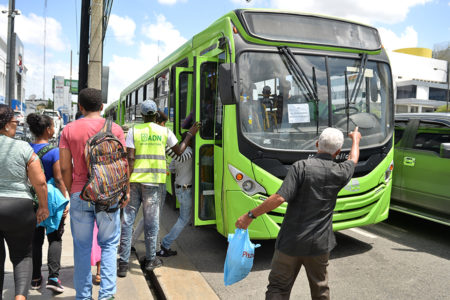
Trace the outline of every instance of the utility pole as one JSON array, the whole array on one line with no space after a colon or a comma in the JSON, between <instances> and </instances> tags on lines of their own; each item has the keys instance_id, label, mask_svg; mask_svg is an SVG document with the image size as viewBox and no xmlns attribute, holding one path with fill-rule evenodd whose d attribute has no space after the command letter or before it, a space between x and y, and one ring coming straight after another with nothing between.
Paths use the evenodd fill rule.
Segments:
<instances>
[{"instance_id":1,"label":"utility pole","mask_svg":"<svg viewBox=\"0 0 450 300\"><path fill-rule=\"evenodd\" d=\"M7 51L6 74L6 81L5 98L5 102L11 107L12 98L15 97L14 83L15 81L15 44L14 23L14 19L16 15L20 15L19 11L15 9L15 0L9 0L9 7L8 11L4 10L3 9L2 13L8 13L8 21L7 44Z\"/></svg>"},{"instance_id":2,"label":"utility pole","mask_svg":"<svg viewBox=\"0 0 450 300\"><path fill-rule=\"evenodd\" d=\"M72 82L72 51L71 49L70 56L70 69L69 86L69 100L68 106L69 122L72 118Z\"/></svg>"},{"instance_id":3,"label":"utility pole","mask_svg":"<svg viewBox=\"0 0 450 300\"><path fill-rule=\"evenodd\" d=\"M90 0L82 0L81 12L80 33L79 58L79 81L78 90L80 91L88 86L87 82L88 74L88 66L89 44L89 22L90 18L89 14L90 8Z\"/></svg>"},{"instance_id":4,"label":"utility pole","mask_svg":"<svg viewBox=\"0 0 450 300\"><path fill-rule=\"evenodd\" d=\"M102 63L103 41L103 10L104 12L103 0L91 0L91 22L89 56L88 81L88 87L97 89L101 90L102 86L101 84L102 72Z\"/></svg>"}]
</instances>

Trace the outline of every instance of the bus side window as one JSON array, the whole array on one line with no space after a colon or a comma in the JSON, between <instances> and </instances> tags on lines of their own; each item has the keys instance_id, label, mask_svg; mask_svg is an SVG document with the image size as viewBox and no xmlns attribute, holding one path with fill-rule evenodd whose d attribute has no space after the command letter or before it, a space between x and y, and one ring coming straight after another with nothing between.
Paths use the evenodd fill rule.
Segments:
<instances>
[{"instance_id":1,"label":"bus side window","mask_svg":"<svg viewBox=\"0 0 450 300\"><path fill-rule=\"evenodd\" d=\"M128 95L126 111L127 115L126 121L127 120L129 123L132 119L132 105L134 96L132 95L134 94L133 92Z\"/></svg>"},{"instance_id":2,"label":"bus side window","mask_svg":"<svg viewBox=\"0 0 450 300\"><path fill-rule=\"evenodd\" d=\"M137 98L135 112L135 120L139 122L142 122L142 119L140 107L141 104L144 100L144 86L141 86L138 90L137 94Z\"/></svg>"},{"instance_id":3,"label":"bus side window","mask_svg":"<svg viewBox=\"0 0 450 300\"><path fill-rule=\"evenodd\" d=\"M214 123L215 105L217 101L217 62L206 62L201 65L200 71L201 75L200 96L200 120L202 125L200 129L200 136L204 139L214 139Z\"/></svg>"},{"instance_id":4,"label":"bus side window","mask_svg":"<svg viewBox=\"0 0 450 300\"><path fill-rule=\"evenodd\" d=\"M192 80L192 73L182 72L179 76L179 97L178 101L179 105L178 109L179 109L178 115L179 117L179 128L189 129L193 122L195 118L193 115L191 116L192 122L186 122L190 124L184 124L185 121L189 113L190 114L193 113L192 108L192 100L191 93L188 92L189 86L189 81Z\"/></svg>"},{"instance_id":5,"label":"bus side window","mask_svg":"<svg viewBox=\"0 0 450 300\"><path fill-rule=\"evenodd\" d=\"M168 115L168 105L169 83L169 70L165 70L156 80L157 93L155 101L158 107L158 109Z\"/></svg>"},{"instance_id":6,"label":"bus side window","mask_svg":"<svg viewBox=\"0 0 450 300\"><path fill-rule=\"evenodd\" d=\"M222 147L222 134L223 114L223 105L219 95L218 95L216 104L215 113L215 145L218 146Z\"/></svg>"},{"instance_id":7,"label":"bus side window","mask_svg":"<svg viewBox=\"0 0 450 300\"><path fill-rule=\"evenodd\" d=\"M151 99L149 100L154 100L154 85L153 78L146 86L146 98L145 100Z\"/></svg>"},{"instance_id":8,"label":"bus side window","mask_svg":"<svg viewBox=\"0 0 450 300\"><path fill-rule=\"evenodd\" d=\"M207 145L203 145L199 150L199 163L200 173L199 198L198 215L201 220L214 220L215 218L214 178L214 145L209 144Z\"/></svg>"}]
</instances>

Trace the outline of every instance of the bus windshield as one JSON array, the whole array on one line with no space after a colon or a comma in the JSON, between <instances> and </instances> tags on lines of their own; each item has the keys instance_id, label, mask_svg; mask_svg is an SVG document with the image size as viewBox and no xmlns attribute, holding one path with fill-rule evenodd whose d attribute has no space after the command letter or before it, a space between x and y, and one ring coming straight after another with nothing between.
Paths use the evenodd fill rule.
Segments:
<instances>
[{"instance_id":1,"label":"bus windshield","mask_svg":"<svg viewBox=\"0 0 450 300\"><path fill-rule=\"evenodd\" d=\"M297 64L304 75L298 76L289 61L280 53L244 52L238 59L241 98L238 105L241 131L248 140L263 148L300 151L305 150L316 150L315 143L321 131L330 125L343 131L345 138L343 150L350 150L351 142L346 133L358 126L363 137L360 145L365 148L379 146L386 142L392 133L392 116L391 109L393 98L392 84L389 66L385 63L361 59L318 56L314 55L294 55Z\"/></svg>"}]
</instances>

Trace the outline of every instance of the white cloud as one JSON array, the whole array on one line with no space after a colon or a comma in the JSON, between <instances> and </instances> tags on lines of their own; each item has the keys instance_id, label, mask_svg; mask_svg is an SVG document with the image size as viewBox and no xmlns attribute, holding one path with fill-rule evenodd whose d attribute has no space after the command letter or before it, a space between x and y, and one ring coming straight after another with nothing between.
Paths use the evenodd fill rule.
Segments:
<instances>
[{"instance_id":1,"label":"white cloud","mask_svg":"<svg viewBox=\"0 0 450 300\"><path fill-rule=\"evenodd\" d=\"M42 98L43 96L44 73L43 66L43 54L31 51L25 47L24 60L27 69L25 90L26 98L33 94L38 98ZM66 61L61 61L49 53L47 56L45 68L45 98L53 99L52 88L52 80L53 76L63 76L68 79L70 78L70 58L69 54ZM78 64L74 64L72 67L72 79L78 79Z\"/></svg>"},{"instance_id":2,"label":"white cloud","mask_svg":"<svg viewBox=\"0 0 450 300\"><path fill-rule=\"evenodd\" d=\"M109 20L108 25L108 29L111 29L115 38L120 42L129 45L133 44L134 35L136 27L136 23L132 19L127 16L123 17L113 14L111 14Z\"/></svg>"},{"instance_id":3,"label":"white cloud","mask_svg":"<svg viewBox=\"0 0 450 300\"><path fill-rule=\"evenodd\" d=\"M140 76L149 70L153 66L157 64L158 60L160 61L187 41L180 33L163 15L156 16L156 23L143 26L142 32L146 38L150 39L151 43L140 42L138 51L136 57L128 57L113 55L109 65L110 69L109 78L109 85L108 98L111 102L119 99L120 93L123 89L134 81Z\"/></svg>"},{"instance_id":4,"label":"white cloud","mask_svg":"<svg viewBox=\"0 0 450 300\"><path fill-rule=\"evenodd\" d=\"M417 47L418 43L418 35L412 26L408 26L403 33L399 36L391 30L384 28L378 28L381 37L382 43L386 49L390 50L394 50L402 48Z\"/></svg>"},{"instance_id":5,"label":"white cloud","mask_svg":"<svg viewBox=\"0 0 450 300\"><path fill-rule=\"evenodd\" d=\"M165 5L173 5L177 3L178 2L187 2L187 0L158 0L159 3Z\"/></svg>"},{"instance_id":6,"label":"white cloud","mask_svg":"<svg viewBox=\"0 0 450 300\"><path fill-rule=\"evenodd\" d=\"M386 0L379 0L375 1L369 0L361 0L357 1L351 0L323 0L319 1L309 0L296 1L288 0L271 0L270 7L282 9L286 9L312 13L326 14L333 16L340 17L371 24L378 22L382 23L391 24L402 22L406 17L412 7L425 4L433 0L404 0L400 1Z\"/></svg>"},{"instance_id":7,"label":"white cloud","mask_svg":"<svg viewBox=\"0 0 450 300\"><path fill-rule=\"evenodd\" d=\"M27 69L25 81L25 97L27 98L34 93L40 99L43 95L44 77L43 56L44 34L44 18L32 13L26 15L19 15L15 17L15 31L24 45L24 64ZM55 18L47 17L46 36L46 44L45 89L45 98L53 98L51 87L51 80L53 76L60 75L69 78L70 68L70 57L68 51L67 60L63 61L55 56L68 49L68 45L65 41L61 24ZM6 41L8 19L4 14L0 19L0 36ZM78 77L78 65L75 65L72 73L74 78ZM6 10L9 8L0 4L0 10Z\"/></svg>"},{"instance_id":8,"label":"white cloud","mask_svg":"<svg viewBox=\"0 0 450 300\"><path fill-rule=\"evenodd\" d=\"M40 46L44 46L44 18L31 13L28 16L24 15L19 15L15 17L15 31L23 43L26 44L26 43ZM63 38L61 24L55 19L47 16L46 33L46 46L48 50L62 51L67 49L66 43ZM7 19L4 14L0 19L0 34L6 41L7 25ZM5 6L0 5L0 10L7 10L9 9Z\"/></svg>"},{"instance_id":9,"label":"white cloud","mask_svg":"<svg viewBox=\"0 0 450 300\"><path fill-rule=\"evenodd\" d=\"M233 3L242 7L263 7L267 5L265 0L249 0L251 1L245 0L231 0L232 2Z\"/></svg>"},{"instance_id":10,"label":"white cloud","mask_svg":"<svg viewBox=\"0 0 450 300\"><path fill-rule=\"evenodd\" d=\"M186 41L186 39L182 37L179 31L174 28L173 24L167 21L164 15L156 15L157 20L156 24L151 24L143 27L142 31L145 36L154 41L159 41L164 43L165 50L172 51L174 50Z\"/></svg>"}]
</instances>

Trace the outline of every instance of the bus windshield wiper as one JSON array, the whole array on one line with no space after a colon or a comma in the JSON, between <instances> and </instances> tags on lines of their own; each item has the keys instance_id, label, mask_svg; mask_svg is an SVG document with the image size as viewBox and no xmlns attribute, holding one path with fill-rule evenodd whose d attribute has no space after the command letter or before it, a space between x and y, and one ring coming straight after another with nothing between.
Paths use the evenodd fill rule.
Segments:
<instances>
[{"instance_id":1,"label":"bus windshield wiper","mask_svg":"<svg viewBox=\"0 0 450 300\"><path fill-rule=\"evenodd\" d=\"M361 60L361 65L358 72L357 76L351 95L350 99L350 103L356 103L356 101L357 95L360 89L364 76L366 68L367 62L367 57L368 57L367 53L363 53Z\"/></svg>"},{"instance_id":2,"label":"bus windshield wiper","mask_svg":"<svg viewBox=\"0 0 450 300\"><path fill-rule=\"evenodd\" d=\"M302 87L306 90L307 98L307 102L314 101L315 106L316 128L316 134L318 135L319 124L318 111L318 107L319 99L317 95L317 84L315 74L315 70L313 66L313 83L312 85L307 76L291 51L288 47L284 46L278 48L281 54L283 54L285 58L285 62L289 70L294 77L298 85Z\"/></svg>"},{"instance_id":3,"label":"bus windshield wiper","mask_svg":"<svg viewBox=\"0 0 450 300\"><path fill-rule=\"evenodd\" d=\"M368 55L364 52L362 55L361 61L361 65L359 69L355 83L352 90L351 96L349 98L349 92L348 81L347 70L344 71L345 81L345 109L347 120L347 135L349 132L349 115L350 103L356 103L357 96L359 92L362 82L363 81L367 63L367 59Z\"/></svg>"},{"instance_id":4,"label":"bus windshield wiper","mask_svg":"<svg viewBox=\"0 0 450 300\"><path fill-rule=\"evenodd\" d=\"M345 109L347 120L347 136L349 133L349 109L350 105L349 92L348 83L347 70L344 71L345 81Z\"/></svg>"}]
</instances>

